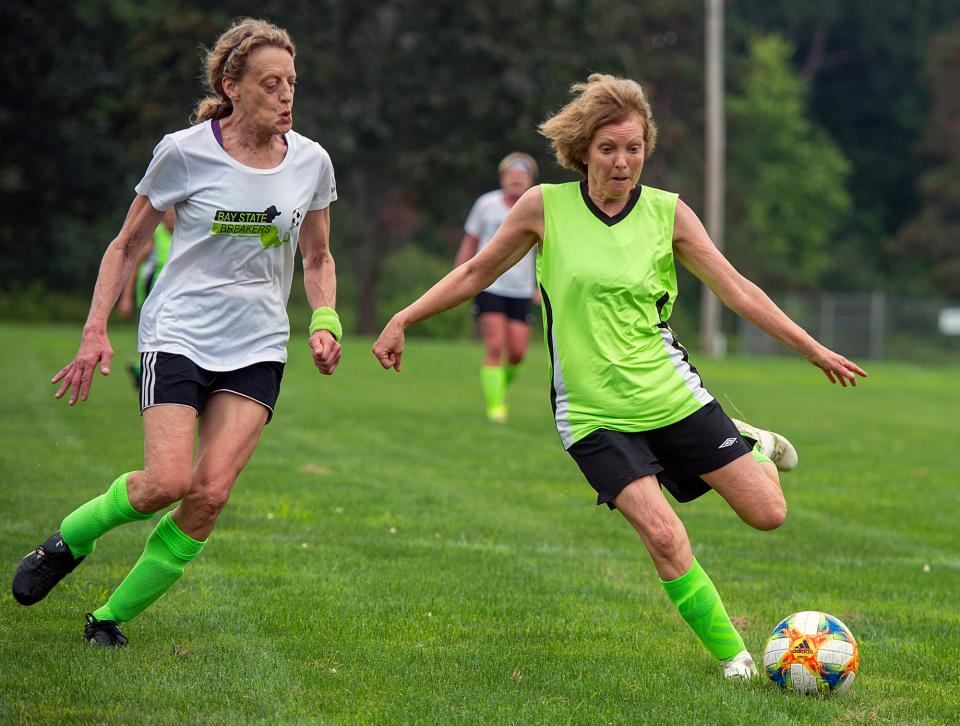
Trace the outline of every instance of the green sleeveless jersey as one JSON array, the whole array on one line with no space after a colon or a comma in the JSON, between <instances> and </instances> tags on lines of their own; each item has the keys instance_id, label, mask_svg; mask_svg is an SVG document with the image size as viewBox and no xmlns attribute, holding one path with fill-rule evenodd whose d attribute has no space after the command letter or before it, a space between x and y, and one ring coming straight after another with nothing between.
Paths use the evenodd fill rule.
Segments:
<instances>
[{"instance_id":1,"label":"green sleeveless jersey","mask_svg":"<svg viewBox=\"0 0 960 726\"><path fill-rule=\"evenodd\" d=\"M554 185L540 184L544 207L544 234L537 258L537 279L541 289L545 339L551 363L551 394L556 424L565 449L599 428L628 432L645 431L678 422L713 400L667 322L678 292L672 242L677 195L646 186L638 187L624 209L614 217L606 217L589 198L585 181Z\"/></svg>"}]
</instances>

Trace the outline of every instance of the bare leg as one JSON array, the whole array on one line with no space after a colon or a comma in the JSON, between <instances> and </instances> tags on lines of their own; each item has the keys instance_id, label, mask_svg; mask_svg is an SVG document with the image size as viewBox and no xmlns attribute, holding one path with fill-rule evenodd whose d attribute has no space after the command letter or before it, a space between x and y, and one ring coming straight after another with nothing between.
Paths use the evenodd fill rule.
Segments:
<instances>
[{"instance_id":1,"label":"bare leg","mask_svg":"<svg viewBox=\"0 0 960 726\"><path fill-rule=\"evenodd\" d=\"M653 476L646 476L632 482L613 500L616 506L639 534L651 556L665 590L681 615L709 651L722 662L725 677L747 678L755 673L755 667L740 635L731 623L715 586L693 555L685 528L661 492L657 479Z\"/></svg>"},{"instance_id":2,"label":"bare leg","mask_svg":"<svg viewBox=\"0 0 960 726\"><path fill-rule=\"evenodd\" d=\"M144 470L130 473L127 480L127 490L131 505L140 512L156 512L181 499L189 489L192 476L194 445L197 417L193 408L177 405L158 405L143 410L144 444Z\"/></svg>"},{"instance_id":3,"label":"bare leg","mask_svg":"<svg viewBox=\"0 0 960 726\"><path fill-rule=\"evenodd\" d=\"M511 365L518 365L524 358L529 342L531 326L526 322L510 319L507 323L507 363Z\"/></svg>"},{"instance_id":4,"label":"bare leg","mask_svg":"<svg viewBox=\"0 0 960 726\"><path fill-rule=\"evenodd\" d=\"M507 316L502 313L487 312L479 315L479 320L481 332L484 341L485 349L484 366L501 366L507 337Z\"/></svg>"},{"instance_id":5,"label":"bare leg","mask_svg":"<svg viewBox=\"0 0 960 726\"><path fill-rule=\"evenodd\" d=\"M636 480L623 489L613 502L617 509L630 523L641 538L662 580L674 580L690 570L694 558L685 528L661 491L657 477L650 475Z\"/></svg>"},{"instance_id":6,"label":"bare leg","mask_svg":"<svg viewBox=\"0 0 960 726\"><path fill-rule=\"evenodd\" d=\"M734 461L712 472L702 475L703 480L722 496L743 521L756 529L765 530L777 529L786 518L786 503L780 486L777 468L769 462L757 463L750 454L745 454Z\"/></svg>"},{"instance_id":7,"label":"bare leg","mask_svg":"<svg viewBox=\"0 0 960 726\"><path fill-rule=\"evenodd\" d=\"M173 514L173 520L184 533L197 540L205 540L209 535L231 492L236 479L255 449L267 420L267 411L262 405L242 396L221 391L211 396L201 420L197 457L190 488Z\"/></svg>"}]
</instances>

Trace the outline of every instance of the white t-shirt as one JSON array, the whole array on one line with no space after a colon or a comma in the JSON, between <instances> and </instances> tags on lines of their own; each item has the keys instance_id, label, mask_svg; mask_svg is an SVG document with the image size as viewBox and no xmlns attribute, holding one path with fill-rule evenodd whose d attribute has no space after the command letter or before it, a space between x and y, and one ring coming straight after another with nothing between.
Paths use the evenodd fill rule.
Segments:
<instances>
[{"instance_id":1,"label":"white t-shirt","mask_svg":"<svg viewBox=\"0 0 960 726\"><path fill-rule=\"evenodd\" d=\"M264 361L286 362L289 327L286 306L290 291L300 225L306 212L326 208L337 196L331 157L320 145L292 131L285 133L288 148L282 163L271 169L255 169L236 161L218 144L209 121L165 136L155 148L153 159L136 189L159 211L175 205L175 221L170 254L140 312L139 351L182 354L204 369L215 371L233 370Z\"/></svg>"},{"instance_id":2,"label":"white t-shirt","mask_svg":"<svg viewBox=\"0 0 960 726\"><path fill-rule=\"evenodd\" d=\"M482 195L475 202L467 218L464 229L466 233L479 238L477 253L487 244L499 227L510 209L504 202L502 191L498 189ZM536 248L532 248L530 252L486 289L487 292L506 297L519 298L533 298L535 287Z\"/></svg>"}]
</instances>

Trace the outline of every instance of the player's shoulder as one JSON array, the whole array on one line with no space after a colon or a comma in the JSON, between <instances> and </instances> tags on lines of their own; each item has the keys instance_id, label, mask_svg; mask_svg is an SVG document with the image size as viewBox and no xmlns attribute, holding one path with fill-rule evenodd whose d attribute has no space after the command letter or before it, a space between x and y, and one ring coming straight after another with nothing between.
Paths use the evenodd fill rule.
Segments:
<instances>
[{"instance_id":1,"label":"player's shoulder","mask_svg":"<svg viewBox=\"0 0 960 726\"><path fill-rule=\"evenodd\" d=\"M502 204L502 193L500 189L495 189L482 194L476 199L475 206L480 207L488 207Z\"/></svg>"},{"instance_id":2,"label":"player's shoulder","mask_svg":"<svg viewBox=\"0 0 960 726\"><path fill-rule=\"evenodd\" d=\"M641 196L645 195L649 198L666 201L674 203L680 198L678 193L643 184L641 186Z\"/></svg>"},{"instance_id":3,"label":"player's shoulder","mask_svg":"<svg viewBox=\"0 0 960 726\"><path fill-rule=\"evenodd\" d=\"M205 121L189 127L168 133L163 138L163 142L171 142L179 146L188 146L200 142L204 140L204 134L212 134L209 121Z\"/></svg>"},{"instance_id":4,"label":"player's shoulder","mask_svg":"<svg viewBox=\"0 0 960 726\"><path fill-rule=\"evenodd\" d=\"M296 152L298 156L302 155L308 159L313 160L330 163L331 159L329 152L318 142L313 140L306 136L291 129L286 133L286 137L292 149Z\"/></svg>"}]
</instances>

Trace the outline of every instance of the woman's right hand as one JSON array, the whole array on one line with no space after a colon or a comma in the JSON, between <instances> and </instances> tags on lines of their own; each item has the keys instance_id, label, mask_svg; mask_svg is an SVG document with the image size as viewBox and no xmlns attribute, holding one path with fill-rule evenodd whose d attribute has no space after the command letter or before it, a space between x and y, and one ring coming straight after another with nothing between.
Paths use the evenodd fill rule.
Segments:
<instances>
[{"instance_id":1,"label":"woman's right hand","mask_svg":"<svg viewBox=\"0 0 960 726\"><path fill-rule=\"evenodd\" d=\"M372 351L384 369L394 368L398 373L401 369L401 359L404 348L404 326L396 314L388 323L373 346Z\"/></svg>"},{"instance_id":2,"label":"woman's right hand","mask_svg":"<svg viewBox=\"0 0 960 726\"><path fill-rule=\"evenodd\" d=\"M109 375L112 358L114 353L105 330L96 332L84 332L79 350L73 361L59 371L51 380L51 385L63 381L54 397L60 400L68 390L72 389L68 404L72 406L79 400L84 401L88 398L94 371L98 364L102 375Z\"/></svg>"}]
</instances>

